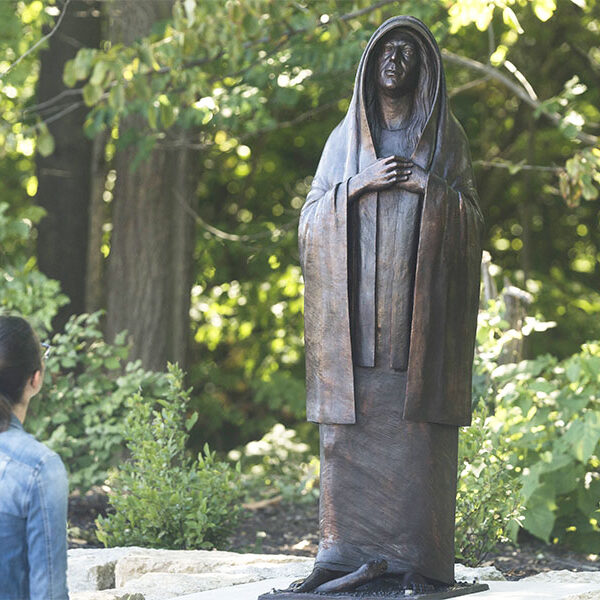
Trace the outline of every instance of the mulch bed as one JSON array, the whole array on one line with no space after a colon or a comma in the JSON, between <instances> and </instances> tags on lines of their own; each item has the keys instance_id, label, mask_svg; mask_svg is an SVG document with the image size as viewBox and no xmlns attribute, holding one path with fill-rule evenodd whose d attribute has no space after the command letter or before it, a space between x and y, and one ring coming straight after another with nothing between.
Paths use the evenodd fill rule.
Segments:
<instances>
[{"instance_id":1,"label":"mulch bed","mask_svg":"<svg viewBox=\"0 0 600 600\"><path fill-rule=\"evenodd\" d=\"M228 550L271 554L280 553L302 556L315 556L318 544L318 507L316 501L290 505L276 499L270 502L257 503L247 508L235 534L230 539ZM509 580L516 580L542 572L555 570L588 571L600 571L600 559L573 552L564 546L548 545L530 536L522 535L518 547L510 544L500 544L482 565L494 565ZM106 514L108 506L106 494L101 488L96 488L84 495L72 494L69 500L69 520L70 528L69 547L100 547L94 535L94 520L100 514Z\"/></svg>"}]
</instances>

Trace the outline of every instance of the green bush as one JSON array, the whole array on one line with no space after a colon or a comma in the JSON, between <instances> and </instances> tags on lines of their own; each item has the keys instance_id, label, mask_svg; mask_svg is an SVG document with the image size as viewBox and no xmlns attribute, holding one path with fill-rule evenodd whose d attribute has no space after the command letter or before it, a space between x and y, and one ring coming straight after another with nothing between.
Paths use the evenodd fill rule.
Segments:
<instances>
[{"instance_id":1,"label":"green bush","mask_svg":"<svg viewBox=\"0 0 600 600\"><path fill-rule=\"evenodd\" d=\"M113 344L105 343L100 327L101 313L71 317L64 330L51 339L52 351L46 363L45 382L39 397L32 402L26 423L27 429L62 456L69 471L71 486L85 490L93 485L102 484L106 478L110 467L122 460L124 448L124 422L128 411L127 400L137 391L152 397L164 398L168 392L169 387L166 373L145 371L138 362L126 362L129 351L124 332L117 336Z\"/></svg>"},{"instance_id":2,"label":"green bush","mask_svg":"<svg viewBox=\"0 0 600 600\"><path fill-rule=\"evenodd\" d=\"M596 342L584 344L580 352L561 361L550 355L544 355L514 364L499 364L504 342L522 334L510 329L502 319L502 302L491 302L488 310L479 313L478 344L474 367L474 402L487 406L489 414L488 425L496 432L501 444L495 451L518 477L516 484L522 491L525 508L522 525L528 532L545 541L566 543L583 552L600 553L600 416L600 344ZM553 325L528 316L525 322L522 335L545 330Z\"/></svg>"},{"instance_id":3,"label":"green bush","mask_svg":"<svg viewBox=\"0 0 600 600\"><path fill-rule=\"evenodd\" d=\"M519 478L511 465L505 461L510 452L510 440L502 436L492 425L492 419L484 417L483 409L478 409L473 416L472 426L460 430L459 446L455 543L456 557L466 565L474 566L480 563L488 552L492 551L498 542L504 542L515 538L522 519L523 507Z\"/></svg>"},{"instance_id":4,"label":"green bush","mask_svg":"<svg viewBox=\"0 0 600 600\"><path fill-rule=\"evenodd\" d=\"M115 512L97 520L97 538L107 546L128 545L175 549L210 548L223 544L237 523L240 497L239 472L226 463L217 462L214 454L206 447L196 460L189 459L185 450L189 430L196 421L197 414L193 413L186 419L190 391L182 388L183 372L176 366L170 365L168 376L169 392L164 398L152 401L138 393L131 399L125 430L131 458L110 476L108 484L111 489L109 500Z\"/></svg>"},{"instance_id":5,"label":"green bush","mask_svg":"<svg viewBox=\"0 0 600 600\"><path fill-rule=\"evenodd\" d=\"M515 364L498 366L491 374L493 385L497 391L498 405L493 421L502 435L510 439L511 446L506 459L520 473L526 509L523 526L527 530L544 541L565 542L579 551L600 553L600 472L600 343L583 344L582 351L560 362L548 355Z\"/></svg>"},{"instance_id":6,"label":"green bush","mask_svg":"<svg viewBox=\"0 0 600 600\"><path fill-rule=\"evenodd\" d=\"M233 450L229 452L228 458L241 464L243 486L246 500L250 502L281 496L285 502L301 502L314 500L318 495L319 459L310 455L308 445L298 440L294 430L285 428L283 424L277 424L259 440L250 442L241 450Z\"/></svg>"}]
</instances>

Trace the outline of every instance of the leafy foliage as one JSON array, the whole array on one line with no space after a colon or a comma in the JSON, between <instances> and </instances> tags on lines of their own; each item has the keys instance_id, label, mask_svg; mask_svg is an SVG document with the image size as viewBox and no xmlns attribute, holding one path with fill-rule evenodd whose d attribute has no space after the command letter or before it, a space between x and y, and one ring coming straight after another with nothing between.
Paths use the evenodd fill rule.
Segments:
<instances>
[{"instance_id":1,"label":"leafy foliage","mask_svg":"<svg viewBox=\"0 0 600 600\"><path fill-rule=\"evenodd\" d=\"M127 418L126 439L132 457L112 474L108 484L112 487L110 502L116 512L98 519L98 539L106 545L139 545L150 547L183 549L210 548L222 544L235 526L238 517L240 492L238 472L225 463L220 463L208 447L193 461L186 454L187 432L195 421L195 413L186 419L190 391L183 388L183 372L176 366L170 365L168 379L169 389L164 398L152 400L138 393L132 397Z\"/></svg>"},{"instance_id":2,"label":"leafy foliage","mask_svg":"<svg viewBox=\"0 0 600 600\"><path fill-rule=\"evenodd\" d=\"M496 389L498 405L492 421L494 427L511 441L512 451L507 453L507 461L520 473L526 506L523 527L544 541L565 542L581 551L596 553L600 551L600 501L600 421L599 415L600 371L600 343L583 344L581 352L561 361L548 355L516 364L498 366L491 374L492 386Z\"/></svg>"},{"instance_id":3,"label":"leafy foliage","mask_svg":"<svg viewBox=\"0 0 600 600\"><path fill-rule=\"evenodd\" d=\"M472 425L461 430L459 440L459 447L455 543L457 559L470 566L480 564L488 552L492 551L497 543L515 539L521 522L524 507L517 474L511 464L506 462L511 450L511 440L495 429L491 417L485 417L484 409L479 408L474 415Z\"/></svg>"},{"instance_id":4,"label":"leafy foliage","mask_svg":"<svg viewBox=\"0 0 600 600\"><path fill-rule=\"evenodd\" d=\"M0 266L3 272L0 276L0 309L4 312L16 312L28 318L34 327L40 334L44 334L50 330L52 319L60 307L68 302L67 297L60 293L60 287L58 283L46 277L37 270L35 258L31 257L31 233L33 225L45 214L39 207L25 207L11 214L8 203L0 202Z\"/></svg>"},{"instance_id":5,"label":"leafy foliage","mask_svg":"<svg viewBox=\"0 0 600 600\"><path fill-rule=\"evenodd\" d=\"M494 450L504 467L515 477L514 488L521 489L525 509L521 526L544 541L565 542L581 551L596 552L600 549L600 504L598 500L600 489L600 426L597 414L600 380L600 345L596 343L585 344L579 352L561 361L548 354L516 363L502 364L502 349L505 343L515 337L545 330L554 325L528 317L521 332L509 329L509 324L502 320L503 308L502 302L491 302L487 311L480 312L474 374L474 402L489 412L485 425L493 432Z\"/></svg>"},{"instance_id":6,"label":"leafy foliage","mask_svg":"<svg viewBox=\"0 0 600 600\"><path fill-rule=\"evenodd\" d=\"M259 440L250 442L241 450L231 450L227 458L240 464L242 471L242 480L247 501L254 501L273 498L280 495L284 502L291 503L313 501L318 495L319 458L310 455L308 445L298 440L294 430L285 428L283 424L277 424Z\"/></svg>"},{"instance_id":7,"label":"leafy foliage","mask_svg":"<svg viewBox=\"0 0 600 600\"><path fill-rule=\"evenodd\" d=\"M71 486L86 490L93 485L103 484L110 466L122 461L125 430L125 419L129 411L127 400L136 392L162 399L170 392L165 373L144 371L138 362L127 362L128 350L125 331L117 336L113 344L108 344L104 339L100 327L101 313L71 317L63 332L55 334L51 341L52 351L46 363L45 382L39 397L31 404L26 423L27 429L61 455L68 467Z\"/></svg>"},{"instance_id":8,"label":"leafy foliage","mask_svg":"<svg viewBox=\"0 0 600 600\"><path fill-rule=\"evenodd\" d=\"M227 425L239 428L239 441L256 438L279 421L295 423L304 419L305 406L302 325L302 283L299 266L281 266L275 253L260 259L269 261L271 271L260 286L250 280L241 283L236 280L212 287L207 294L199 284L193 289L191 316L197 326L195 340L208 350L199 359L191 374L199 389L205 391L198 401L203 431L220 431L222 436L228 434ZM228 443L237 441L228 437ZM223 363L230 365L224 370Z\"/></svg>"}]
</instances>

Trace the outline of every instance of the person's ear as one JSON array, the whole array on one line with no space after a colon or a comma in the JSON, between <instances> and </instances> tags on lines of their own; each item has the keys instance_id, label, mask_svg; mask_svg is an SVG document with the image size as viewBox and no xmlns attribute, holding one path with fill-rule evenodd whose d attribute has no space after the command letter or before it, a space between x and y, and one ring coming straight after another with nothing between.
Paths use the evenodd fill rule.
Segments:
<instances>
[{"instance_id":1,"label":"person's ear","mask_svg":"<svg viewBox=\"0 0 600 600\"><path fill-rule=\"evenodd\" d=\"M40 390L42 386L43 378L43 370L39 370L35 371L30 380L30 384L33 391L33 394L37 394Z\"/></svg>"}]
</instances>

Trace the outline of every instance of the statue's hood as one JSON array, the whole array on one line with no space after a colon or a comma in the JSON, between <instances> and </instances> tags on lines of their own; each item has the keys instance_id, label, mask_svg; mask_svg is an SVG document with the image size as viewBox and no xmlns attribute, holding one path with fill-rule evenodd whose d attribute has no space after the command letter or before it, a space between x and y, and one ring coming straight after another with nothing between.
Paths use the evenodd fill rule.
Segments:
<instances>
[{"instance_id":1,"label":"statue's hood","mask_svg":"<svg viewBox=\"0 0 600 600\"><path fill-rule=\"evenodd\" d=\"M386 34L395 29L407 30L414 35L419 37L429 50L428 61L428 68L435 69L435 93L426 124L412 156L416 163L425 168L430 165L436 144L436 131L440 121L440 117L445 118L447 109L446 90L440 50L431 32L423 22L413 16L397 16L389 19L376 30L371 37L362 55L357 71L352 98L346 117L347 132L355 139L361 142L361 152L362 156L358 163L364 165L374 162L376 155L367 114L367 106L365 94L365 83L370 59L378 43Z\"/></svg>"}]
</instances>

